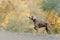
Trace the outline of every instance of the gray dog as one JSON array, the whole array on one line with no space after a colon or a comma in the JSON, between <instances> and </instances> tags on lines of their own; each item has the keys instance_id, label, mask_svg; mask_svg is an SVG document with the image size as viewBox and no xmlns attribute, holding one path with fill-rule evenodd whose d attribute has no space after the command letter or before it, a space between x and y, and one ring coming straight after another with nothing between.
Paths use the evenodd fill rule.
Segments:
<instances>
[{"instance_id":1,"label":"gray dog","mask_svg":"<svg viewBox=\"0 0 60 40\"><path fill-rule=\"evenodd\" d=\"M45 31L46 30L48 34L51 34L50 27L51 26L50 23L37 20L38 19L34 16L30 16L29 19L31 19L33 22L35 27L33 28L37 31L35 32L38 32L38 28L40 28L45 27Z\"/></svg>"}]
</instances>

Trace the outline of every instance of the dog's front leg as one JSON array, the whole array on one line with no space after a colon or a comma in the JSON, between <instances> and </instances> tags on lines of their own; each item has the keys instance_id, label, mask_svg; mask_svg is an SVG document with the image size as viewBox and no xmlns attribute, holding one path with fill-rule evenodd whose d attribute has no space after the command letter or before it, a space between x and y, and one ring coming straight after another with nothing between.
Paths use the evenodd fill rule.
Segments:
<instances>
[{"instance_id":1,"label":"dog's front leg","mask_svg":"<svg viewBox=\"0 0 60 40\"><path fill-rule=\"evenodd\" d=\"M36 30L36 34L38 31L38 26L36 24L34 28Z\"/></svg>"}]
</instances>

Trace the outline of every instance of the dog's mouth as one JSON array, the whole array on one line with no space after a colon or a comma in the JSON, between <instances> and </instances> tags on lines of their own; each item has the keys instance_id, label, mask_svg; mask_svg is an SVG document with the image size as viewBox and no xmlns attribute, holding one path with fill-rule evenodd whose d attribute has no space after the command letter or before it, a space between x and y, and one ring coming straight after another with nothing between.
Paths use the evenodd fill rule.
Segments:
<instances>
[{"instance_id":1,"label":"dog's mouth","mask_svg":"<svg viewBox=\"0 0 60 40\"><path fill-rule=\"evenodd\" d=\"M32 19L30 15L29 18L30 19Z\"/></svg>"}]
</instances>

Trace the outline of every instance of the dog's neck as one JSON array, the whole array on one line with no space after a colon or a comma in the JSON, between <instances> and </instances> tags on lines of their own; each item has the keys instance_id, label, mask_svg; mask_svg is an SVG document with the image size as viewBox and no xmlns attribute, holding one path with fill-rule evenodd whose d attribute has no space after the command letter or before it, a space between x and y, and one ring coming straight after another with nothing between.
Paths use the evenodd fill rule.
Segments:
<instances>
[{"instance_id":1,"label":"dog's neck","mask_svg":"<svg viewBox=\"0 0 60 40\"><path fill-rule=\"evenodd\" d=\"M35 19L33 21L35 24L37 20Z\"/></svg>"},{"instance_id":2,"label":"dog's neck","mask_svg":"<svg viewBox=\"0 0 60 40\"><path fill-rule=\"evenodd\" d=\"M35 22L37 20L35 19L32 21Z\"/></svg>"}]
</instances>

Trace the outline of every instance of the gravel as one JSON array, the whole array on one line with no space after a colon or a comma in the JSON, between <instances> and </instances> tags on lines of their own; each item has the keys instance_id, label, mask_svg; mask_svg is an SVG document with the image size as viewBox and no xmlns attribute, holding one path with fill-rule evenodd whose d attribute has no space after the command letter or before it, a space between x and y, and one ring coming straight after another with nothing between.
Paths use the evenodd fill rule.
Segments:
<instances>
[{"instance_id":1,"label":"gravel","mask_svg":"<svg viewBox=\"0 0 60 40\"><path fill-rule=\"evenodd\" d=\"M18 33L14 32L7 32L3 31L1 32L0 33L0 40L60 40L60 35L58 34L59 35L56 34L52 35L42 34L38 34L26 33L20 33L16 32Z\"/></svg>"}]
</instances>

